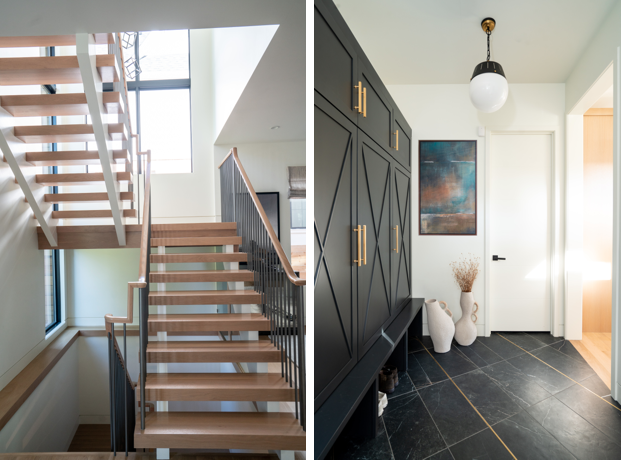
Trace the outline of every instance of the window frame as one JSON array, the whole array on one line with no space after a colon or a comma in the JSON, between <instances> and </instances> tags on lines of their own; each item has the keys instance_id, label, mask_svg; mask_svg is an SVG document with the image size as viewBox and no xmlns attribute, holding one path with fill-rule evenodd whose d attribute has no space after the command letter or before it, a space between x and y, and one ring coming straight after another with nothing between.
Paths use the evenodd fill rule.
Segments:
<instances>
[{"instance_id":1,"label":"window frame","mask_svg":"<svg viewBox=\"0 0 621 461\"><path fill-rule=\"evenodd\" d=\"M306 199L304 198L299 198L297 199L290 199L290 228L291 230L296 229L306 229L307 227L308 226L300 227L294 227L293 222L293 217L292 206L294 201L303 200L304 200L305 206L305 212L306 210Z\"/></svg>"},{"instance_id":2,"label":"window frame","mask_svg":"<svg viewBox=\"0 0 621 461\"><path fill-rule=\"evenodd\" d=\"M138 140L139 144L138 149L142 151L141 119L140 114L140 95L141 91L189 89L190 107L190 169L189 173L174 173L177 174L190 174L194 172L194 163L192 139L192 126L191 73L191 52L190 29L187 29L188 37L188 78L184 79L140 80L140 74L136 75L135 80L126 80L128 92L134 91L136 96L136 125L134 129L139 136ZM134 58L138 66L140 66L140 37L143 32L138 32L135 40L134 49ZM103 86L103 91L113 91L113 83L105 83ZM162 175L168 173L158 173ZM138 165L140 169L140 161Z\"/></svg>"}]
</instances>

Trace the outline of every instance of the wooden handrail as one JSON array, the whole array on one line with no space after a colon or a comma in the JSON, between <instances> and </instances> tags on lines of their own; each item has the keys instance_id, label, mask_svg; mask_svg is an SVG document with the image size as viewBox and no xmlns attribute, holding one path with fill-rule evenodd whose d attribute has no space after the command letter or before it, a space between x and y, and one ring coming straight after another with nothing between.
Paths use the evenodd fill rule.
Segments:
<instances>
[{"instance_id":1,"label":"wooden handrail","mask_svg":"<svg viewBox=\"0 0 621 461\"><path fill-rule=\"evenodd\" d=\"M284 270L288 278L294 285L301 286L306 285L306 280L296 276L294 271L269 220L255 191L239 159L237 152L237 148L233 147L218 167L220 169L227 159L232 156L234 161L238 168L258 212L271 240L275 250L282 264Z\"/></svg>"},{"instance_id":2,"label":"wooden handrail","mask_svg":"<svg viewBox=\"0 0 621 461\"><path fill-rule=\"evenodd\" d=\"M150 197L151 175L151 150L144 152L138 152L137 155L145 155L147 160L145 172L145 186L144 197L143 220L141 238L139 266L139 280L136 282L128 282L127 313L125 317L115 316L108 314L104 315L107 329L109 324L120 323L133 323L133 292L134 288L146 288L148 281L146 280L147 266L148 262L147 257L150 243L149 238Z\"/></svg>"}]
</instances>

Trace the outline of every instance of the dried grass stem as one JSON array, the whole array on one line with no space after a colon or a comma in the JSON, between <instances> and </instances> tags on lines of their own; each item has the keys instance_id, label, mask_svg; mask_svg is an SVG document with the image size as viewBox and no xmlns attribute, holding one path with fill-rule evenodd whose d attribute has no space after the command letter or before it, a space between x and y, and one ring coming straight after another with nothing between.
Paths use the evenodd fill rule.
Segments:
<instances>
[{"instance_id":1,"label":"dried grass stem","mask_svg":"<svg viewBox=\"0 0 621 461\"><path fill-rule=\"evenodd\" d=\"M477 277L479 272L480 258L468 253L467 257L462 255L459 260L454 262L450 263L455 281L460 288L462 292L472 292L472 287Z\"/></svg>"}]
</instances>

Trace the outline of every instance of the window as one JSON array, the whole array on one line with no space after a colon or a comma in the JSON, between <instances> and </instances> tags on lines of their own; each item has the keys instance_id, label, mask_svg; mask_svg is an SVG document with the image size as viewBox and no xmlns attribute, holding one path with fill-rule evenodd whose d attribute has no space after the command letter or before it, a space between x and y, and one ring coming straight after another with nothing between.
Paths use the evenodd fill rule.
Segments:
<instances>
[{"instance_id":1,"label":"window","mask_svg":"<svg viewBox=\"0 0 621 461\"><path fill-rule=\"evenodd\" d=\"M124 50L124 57L131 72L133 67L128 60L134 59L141 72L136 74L134 78L128 79L129 103L133 129L140 134L140 149L150 149L152 154L152 170L153 174L178 173L192 173L190 92L189 30L172 30L170 31L155 31L138 33L131 48Z\"/></svg>"},{"instance_id":2,"label":"window","mask_svg":"<svg viewBox=\"0 0 621 461\"><path fill-rule=\"evenodd\" d=\"M306 229L306 199L290 199L291 219L291 229Z\"/></svg>"},{"instance_id":3,"label":"window","mask_svg":"<svg viewBox=\"0 0 621 461\"><path fill-rule=\"evenodd\" d=\"M44 262L45 306L45 328L47 334L58 325L61 321L60 282L59 257L59 250L44 250Z\"/></svg>"}]
</instances>

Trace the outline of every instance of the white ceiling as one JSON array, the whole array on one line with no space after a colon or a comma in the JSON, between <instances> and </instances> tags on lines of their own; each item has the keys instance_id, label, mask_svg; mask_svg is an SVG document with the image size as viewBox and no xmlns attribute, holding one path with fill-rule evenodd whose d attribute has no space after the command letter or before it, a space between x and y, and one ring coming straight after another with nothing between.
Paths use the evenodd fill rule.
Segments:
<instances>
[{"instance_id":1,"label":"white ceiling","mask_svg":"<svg viewBox=\"0 0 621 461\"><path fill-rule=\"evenodd\" d=\"M385 84L443 84L468 83L476 64L486 59L486 37L479 24L486 17L493 17L498 23L492 35L492 59L503 65L509 83L564 83L575 64L617 0L335 0L336 5Z\"/></svg>"},{"instance_id":2,"label":"white ceiling","mask_svg":"<svg viewBox=\"0 0 621 461\"><path fill-rule=\"evenodd\" d=\"M103 32L133 30L157 30L190 29L278 24L280 26L222 131L217 143L232 142L274 142L305 139L305 0L104 0L0 0L0 36L72 34L78 32ZM270 130L273 125L280 125L282 129Z\"/></svg>"}]
</instances>

